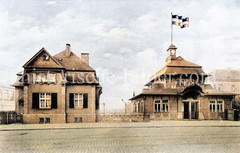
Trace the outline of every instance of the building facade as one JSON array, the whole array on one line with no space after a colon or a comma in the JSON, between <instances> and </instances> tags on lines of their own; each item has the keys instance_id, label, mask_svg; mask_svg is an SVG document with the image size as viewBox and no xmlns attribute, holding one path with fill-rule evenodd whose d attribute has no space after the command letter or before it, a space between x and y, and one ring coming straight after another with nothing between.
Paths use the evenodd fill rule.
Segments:
<instances>
[{"instance_id":1,"label":"building facade","mask_svg":"<svg viewBox=\"0 0 240 153\"><path fill-rule=\"evenodd\" d=\"M150 81L146 85L147 88L143 90L139 95L134 96L130 99L133 107L132 114L137 114L141 113L147 116L152 120L189 119L227 119L227 111L232 108L232 100L235 96L235 93L227 92L221 90L213 89L211 85L204 82L208 76L202 69L202 66L195 64L184 59L180 56L176 57L176 52L177 48L171 44L167 51L168 51L169 55L166 60L166 64L161 70L151 77Z\"/></svg>"},{"instance_id":2,"label":"building facade","mask_svg":"<svg viewBox=\"0 0 240 153\"><path fill-rule=\"evenodd\" d=\"M9 86L10 87L4 86L0 86L0 111L14 111L15 109L15 105L14 92L14 88Z\"/></svg>"},{"instance_id":3,"label":"building facade","mask_svg":"<svg viewBox=\"0 0 240 153\"><path fill-rule=\"evenodd\" d=\"M66 123L89 122L95 122L98 114L99 106L99 101L102 89L102 88L99 84L95 70L89 66L89 53L82 53L81 58L71 51L71 44L66 44L66 49L63 51L53 56L45 49L43 48L32 57L23 67L24 71L17 74L19 80L14 84L16 91L16 112L23 115L23 123Z\"/></svg>"},{"instance_id":4,"label":"building facade","mask_svg":"<svg viewBox=\"0 0 240 153\"><path fill-rule=\"evenodd\" d=\"M223 90L228 92L232 92L238 94L240 94L240 70L223 69L221 70L216 70L210 73L210 78L209 80L213 88L216 89Z\"/></svg>"}]
</instances>

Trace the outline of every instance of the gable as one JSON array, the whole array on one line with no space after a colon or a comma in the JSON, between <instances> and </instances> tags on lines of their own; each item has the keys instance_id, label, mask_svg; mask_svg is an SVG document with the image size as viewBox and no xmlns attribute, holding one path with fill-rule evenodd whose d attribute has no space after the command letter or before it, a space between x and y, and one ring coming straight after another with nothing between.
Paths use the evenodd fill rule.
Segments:
<instances>
[{"instance_id":1,"label":"gable","mask_svg":"<svg viewBox=\"0 0 240 153\"><path fill-rule=\"evenodd\" d=\"M26 67L43 68L63 68L63 66L50 55L46 49L42 48L39 52L34 55L23 67L26 68Z\"/></svg>"}]
</instances>

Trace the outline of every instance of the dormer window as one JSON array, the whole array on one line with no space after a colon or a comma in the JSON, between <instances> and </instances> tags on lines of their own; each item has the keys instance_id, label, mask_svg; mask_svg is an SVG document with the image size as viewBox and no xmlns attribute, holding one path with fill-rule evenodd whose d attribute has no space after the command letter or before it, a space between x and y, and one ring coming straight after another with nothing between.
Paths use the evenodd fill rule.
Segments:
<instances>
[{"instance_id":1,"label":"dormer window","mask_svg":"<svg viewBox=\"0 0 240 153\"><path fill-rule=\"evenodd\" d=\"M43 57L43 61L49 61L49 57L50 56L46 55L41 56Z\"/></svg>"}]
</instances>

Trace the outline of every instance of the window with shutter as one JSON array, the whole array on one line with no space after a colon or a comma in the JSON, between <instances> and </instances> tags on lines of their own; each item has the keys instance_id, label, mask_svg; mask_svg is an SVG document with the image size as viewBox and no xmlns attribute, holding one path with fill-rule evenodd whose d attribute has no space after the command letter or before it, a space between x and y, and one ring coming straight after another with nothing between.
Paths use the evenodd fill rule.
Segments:
<instances>
[{"instance_id":1,"label":"window with shutter","mask_svg":"<svg viewBox=\"0 0 240 153\"><path fill-rule=\"evenodd\" d=\"M45 108L50 109L51 107L51 93L39 93L39 108L43 109L47 109Z\"/></svg>"},{"instance_id":2,"label":"window with shutter","mask_svg":"<svg viewBox=\"0 0 240 153\"><path fill-rule=\"evenodd\" d=\"M84 108L88 108L88 94L86 93L82 94L84 93L70 93L69 96L69 108L76 108L80 109Z\"/></svg>"}]
</instances>

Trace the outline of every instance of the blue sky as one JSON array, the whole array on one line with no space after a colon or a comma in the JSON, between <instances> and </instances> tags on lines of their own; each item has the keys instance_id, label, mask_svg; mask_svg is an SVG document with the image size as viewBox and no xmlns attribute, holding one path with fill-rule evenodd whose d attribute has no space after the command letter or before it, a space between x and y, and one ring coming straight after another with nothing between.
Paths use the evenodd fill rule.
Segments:
<instances>
[{"instance_id":1,"label":"blue sky","mask_svg":"<svg viewBox=\"0 0 240 153\"><path fill-rule=\"evenodd\" d=\"M101 98L101 102L105 102L107 108L115 108L124 107L124 103L120 99L128 100L132 95L133 91L140 93L144 86L148 81L149 77L159 70L164 66L167 55L166 50L170 44L170 24L171 22L170 13L178 14L190 18L190 27L183 29L176 27L173 28L174 39L173 44L178 47L177 54L190 61L203 66L204 71L207 73L215 69L223 69L227 68L240 69L240 3L236 0L220 0L214 1L204 0L200 1L194 0L184 0L180 1L174 0L135 0L129 1L125 0L79 1L66 0L52 1L45 0L37 1L4 1L0 0L0 83L5 85L13 83L16 78L16 73L22 70L22 66L39 50L44 47L53 55L65 49L65 44L70 43L74 52L79 55L83 52L90 52L90 65L96 70L103 88L103 93Z\"/></svg>"}]
</instances>

